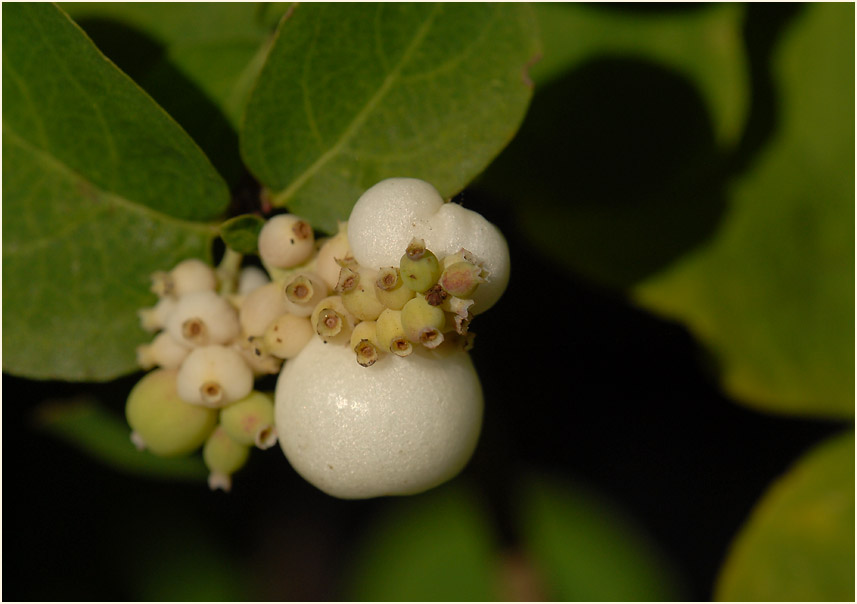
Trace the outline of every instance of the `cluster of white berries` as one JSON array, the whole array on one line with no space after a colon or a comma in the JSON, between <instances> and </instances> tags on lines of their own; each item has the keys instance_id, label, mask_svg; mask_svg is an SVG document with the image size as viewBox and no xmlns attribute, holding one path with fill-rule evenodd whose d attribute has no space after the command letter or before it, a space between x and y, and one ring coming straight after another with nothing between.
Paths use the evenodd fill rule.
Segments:
<instances>
[{"instance_id":1,"label":"cluster of white berries","mask_svg":"<svg viewBox=\"0 0 857 604\"><path fill-rule=\"evenodd\" d=\"M442 200L431 184L405 178L384 180L358 199L350 218L333 237L316 241L310 223L292 214L275 215L264 224L257 243L263 270L249 265L241 269L242 257L229 249L217 270L200 261L187 259L168 272L153 274L153 291L160 297L156 305L139 312L144 329L159 332L151 343L138 348L138 361L145 370L158 366L133 389L126 409L134 443L161 455L183 455L203 446L203 457L210 470L209 486L229 490L231 475L245 463L251 445L266 449L278 440L291 464L308 480L331 495L350 498L419 492L447 480L464 466L476 445L482 416L481 388L467 353L471 346L470 320L496 302L508 282L508 250L500 232L480 215ZM274 405L271 396L254 390L254 379L281 371Z\"/></svg>"}]
</instances>

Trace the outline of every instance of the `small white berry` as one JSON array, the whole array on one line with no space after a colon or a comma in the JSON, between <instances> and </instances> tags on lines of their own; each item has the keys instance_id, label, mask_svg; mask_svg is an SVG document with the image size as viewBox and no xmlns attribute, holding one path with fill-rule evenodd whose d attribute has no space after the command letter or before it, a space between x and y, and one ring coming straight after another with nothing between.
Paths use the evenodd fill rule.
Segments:
<instances>
[{"instance_id":1,"label":"small white berry","mask_svg":"<svg viewBox=\"0 0 857 604\"><path fill-rule=\"evenodd\" d=\"M278 268L290 268L300 264L307 260L314 252L314 235L309 223L299 217L289 214L281 214L272 217L264 225L259 236L258 247L260 256L265 264Z\"/></svg>"},{"instance_id":2,"label":"small white berry","mask_svg":"<svg viewBox=\"0 0 857 604\"><path fill-rule=\"evenodd\" d=\"M199 291L187 294L179 298L177 305L167 318L166 330L176 341L191 346L201 346L226 343L237 337L240 331L237 312L226 299L219 296L214 291Z\"/></svg>"},{"instance_id":3,"label":"small white berry","mask_svg":"<svg viewBox=\"0 0 857 604\"><path fill-rule=\"evenodd\" d=\"M335 288L339 277L341 266L340 261L347 261L351 256L347 235L347 223L340 223L338 233L324 242L318 253L316 264L315 271L325 282L331 291Z\"/></svg>"},{"instance_id":4,"label":"small white berry","mask_svg":"<svg viewBox=\"0 0 857 604\"><path fill-rule=\"evenodd\" d=\"M253 372L236 350L218 345L196 347L183 362L178 372L177 389L180 397L188 403L212 407L221 407L245 397L250 393L253 387Z\"/></svg>"},{"instance_id":5,"label":"small white berry","mask_svg":"<svg viewBox=\"0 0 857 604\"><path fill-rule=\"evenodd\" d=\"M272 322L268 327L265 333L263 350L276 357L284 359L294 358L315 334L308 317L301 317L290 314L284 314Z\"/></svg>"},{"instance_id":6,"label":"small white berry","mask_svg":"<svg viewBox=\"0 0 857 604\"><path fill-rule=\"evenodd\" d=\"M239 275L238 290L239 295L244 296L252 292L270 282L270 280L266 272L260 268L255 266L247 266L242 268Z\"/></svg>"},{"instance_id":7,"label":"small white berry","mask_svg":"<svg viewBox=\"0 0 857 604\"><path fill-rule=\"evenodd\" d=\"M302 272L286 280L284 291L288 312L297 316L309 317L317 304L328 295L328 286L317 274L309 272Z\"/></svg>"},{"instance_id":8,"label":"small white berry","mask_svg":"<svg viewBox=\"0 0 857 604\"><path fill-rule=\"evenodd\" d=\"M190 347L178 342L166 332L161 332L153 339L151 343L138 346L137 351L137 359L138 363L142 369L147 370L157 366L167 369L177 369L188 355L190 351Z\"/></svg>"},{"instance_id":9,"label":"small white berry","mask_svg":"<svg viewBox=\"0 0 857 604\"><path fill-rule=\"evenodd\" d=\"M238 314L241 331L245 336L256 337L263 336L269 324L278 317L288 312L290 308L284 292L284 287L282 283L272 282L258 288L246 296L241 303Z\"/></svg>"},{"instance_id":10,"label":"small white berry","mask_svg":"<svg viewBox=\"0 0 857 604\"><path fill-rule=\"evenodd\" d=\"M138 315L140 319L141 327L145 330L151 332L155 332L165 327L167 318L177 305L176 299L172 297L162 297L153 307L140 309Z\"/></svg>"}]
</instances>

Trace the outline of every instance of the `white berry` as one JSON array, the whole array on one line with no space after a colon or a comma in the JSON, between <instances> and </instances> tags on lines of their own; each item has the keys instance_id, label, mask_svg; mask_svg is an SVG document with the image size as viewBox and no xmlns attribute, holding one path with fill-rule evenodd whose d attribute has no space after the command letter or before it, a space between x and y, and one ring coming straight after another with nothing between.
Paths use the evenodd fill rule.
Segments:
<instances>
[{"instance_id":1,"label":"white berry","mask_svg":"<svg viewBox=\"0 0 857 604\"><path fill-rule=\"evenodd\" d=\"M480 285L474 296L473 314L478 314L490 308L501 296L509 280L509 253L506 241L498 229L479 214L454 203L445 203L431 184L412 178L393 178L382 181L369 189L359 198L352 211L348 224L348 238L352 253L361 266L376 268L398 265L403 252L413 239L422 239L427 247L439 258L457 253L465 248L484 269L486 282Z\"/></svg>"},{"instance_id":2,"label":"white berry","mask_svg":"<svg viewBox=\"0 0 857 604\"><path fill-rule=\"evenodd\" d=\"M212 407L221 407L246 397L253 389L253 372L236 350L222 346L214 345L195 348L183 362L178 372L177 389L179 395L185 402Z\"/></svg>"},{"instance_id":3,"label":"white berry","mask_svg":"<svg viewBox=\"0 0 857 604\"><path fill-rule=\"evenodd\" d=\"M314 236L310 224L298 217L290 214L280 214L269 219L263 227L259 235L258 246L260 257L266 265L278 268L289 268L299 265L308 259L314 253Z\"/></svg>"},{"instance_id":4,"label":"white berry","mask_svg":"<svg viewBox=\"0 0 857 604\"><path fill-rule=\"evenodd\" d=\"M481 427L483 402L480 384L468 355L462 351L440 358L432 357L430 352L420 350L404 359L392 355L369 368L355 362L354 353L349 347L324 343L314 337L295 359L286 363L278 381L275 408L276 425L282 449L295 470L318 488L333 496L352 499L418 493L438 485L455 476L468 461L475 447Z\"/></svg>"},{"instance_id":5,"label":"white berry","mask_svg":"<svg viewBox=\"0 0 857 604\"><path fill-rule=\"evenodd\" d=\"M166 321L166 330L175 340L189 346L201 346L226 343L237 337L240 331L237 313L225 298L220 297L214 291L200 291L187 294L181 297Z\"/></svg>"}]
</instances>

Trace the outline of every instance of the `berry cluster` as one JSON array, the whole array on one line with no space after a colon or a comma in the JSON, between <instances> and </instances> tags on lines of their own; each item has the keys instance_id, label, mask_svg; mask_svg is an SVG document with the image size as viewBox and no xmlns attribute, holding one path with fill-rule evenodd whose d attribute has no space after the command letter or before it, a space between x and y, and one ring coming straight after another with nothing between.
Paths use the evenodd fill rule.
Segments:
<instances>
[{"instance_id":1,"label":"berry cluster","mask_svg":"<svg viewBox=\"0 0 857 604\"><path fill-rule=\"evenodd\" d=\"M441 360L471 348L474 335L468 331L475 305L490 306L502 292L505 280L479 300L476 290L497 285L485 264L498 265L497 254L489 255L487 264L462 247L432 251L417 232L399 252L398 264L383 256L386 265L360 264L352 250L348 223L340 223L338 234L317 242L309 222L288 213L270 217L258 235L258 253L264 270L252 265L241 267L244 258L229 248L217 270L198 260L184 260L170 271L152 275L152 291L160 297L156 305L139 311L142 328L157 333L151 343L138 347L138 362L143 369L158 368L143 378L129 395L126 412L134 444L161 456L186 455L203 446L203 457L210 471L209 487L230 490L232 474L246 462L251 447L268 448L278 441L273 396L253 389L256 378L280 372L284 363L297 358L313 339L329 349L346 349L361 367L380 367L420 351L420 372L425 373L424 359ZM428 187L433 193L428 202L433 209L439 196L429 184L411 179L392 179L375 186L363 197L371 202L379 189L405 181L408 186ZM363 226L355 239L360 244L372 235ZM498 266L508 266L507 253ZM278 435L288 457L289 447ZM395 363L418 362L404 359Z\"/></svg>"}]
</instances>

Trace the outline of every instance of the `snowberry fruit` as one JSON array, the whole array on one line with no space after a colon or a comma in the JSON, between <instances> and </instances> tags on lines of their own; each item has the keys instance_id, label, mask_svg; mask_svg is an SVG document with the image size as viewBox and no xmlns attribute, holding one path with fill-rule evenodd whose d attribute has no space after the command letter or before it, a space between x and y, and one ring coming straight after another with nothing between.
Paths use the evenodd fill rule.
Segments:
<instances>
[{"instance_id":1,"label":"snowberry fruit","mask_svg":"<svg viewBox=\"0 0 857 604\"><path fill-rule=\"evenodd\" d=\"M261 259L267 265L277 268L289 268L297 266L306 261L314 253L314 237L312 229L308 222L291 214L281 214L272 217L264 225L259 235L258 248Z\"/></svg>"},{"instance_id":2,"label":"snowberry fruit","mask_svg":"<svg viewBox=\"0 0 857 604\"><path fill-rule=\"evenodd\" d=\"M351 254L347 237L347 228L345 223L340 223L339 231L336 235L325 241L319 250L316 261L315 271L325 282L331 291L335 288L339 277L341 266L340 261L346 261L351 258Z\"/></svg>"},{"instance_id":3,"label":"snowberry fruit","mask_svg":"<svg viewBox=\"0 0 857 604\"><path fill-rule=\"evenodd\" d=\"M404 284L413 291L420 293L427 291L430 287L436 283L441 273L439 262L435 254L426 248L423 239L414 239L407 247L405 253L400 259L399 270Z\"/></svg>"},{"instance_id":4,"label":"snowberry fruit","mask_svg":"<svg viewBox=\"0 0 857 604\"><path fill-rule=\"evenodd\" d=\"M354 362L354 353L346 346L330 346L314 338L295 359L286 363L278 381L275 397L275 413L279 442L288 460L298 473L321 490L336 497L351 499L419 493L449 480L463 468L474 450L481 427L483 402L480 384L468 354L455 352L442 358L434 358L429 351L418 351L405 359L391 357L366 369Z\"/></svg>"},{"instance_id":5,"label":"snowberry fruit","mask_svg":"<svg viewBox=\"0 0 857 604\"><path fill-rule=\"evenodd\" d=\"M231 476L238 470L245 465L249 455L250 448L238 442L231 437L222 426L218 426L212 433L206 441L203 448L203 459L210 472L208 480L209 487L213 490L219 489L229 492L232 484Z\"/></svg>"},{"instance_id":6,"label":"snowberry fruit","mask_svg":"<svg viewBox=\"0 0 857 604\"><path fill-rule=\"evenodd\" d=\"M410 355L413 351L413 347L405 335L401 320L401 310L386 309L379 316L376 322L376 338L379 348L385 352L390 352L398 356L403 357Z\"/></svg>"},{"instance_id":7,"label":"snowberry fruit","mask_svg":"<svg viewBox=\"0 0 857 604\"><path fill-rule=\"evenodd\" d=\"M356 325L351 335L350 342L351 349L355 352L358 362L361 366L368 367L374 364L380 358L379 344L376 335L376 321L363 321Z\"/></svg>"},{"instance_id":8,"label":"snowberry fruit","mask_svg":"<svg viewBox=\"0 0 857 604\"><path fill-rule=\"evenodd\" d=\"M376 319L386 307L376 298L374 284L378 274L375 270L358 267L354 284L351 288L341 293L342 301L345 307L353 316L362 321L371 321ZM351 269L343 268L343 273Z\"/></svg>"},{"instance_id":9,"label":"snowberry fruit","mask_svg":"<svg viewBox=\"0 0 857 604\"><path fill-rule=\"evenodd\" d=\"M132 440L139 446L147 449L158 456L170 457L188 454L200 447L215 427L217 420L216 410L190 404L181 399L177 391L177 370L159 369L145 375L132 389L126 403L126 417L129 425L133 431Z\"/></svg>"},{"instance_id":10,"label":"snowberry fruit","mask_svg":"<svg viewBox=\"0 0 857 604\"><path fill-rule=\"evenodd\" d=\"M348 312L339 296L329 296L321 301L313 311L310 320L311 325L324 342L339 343L345 343L349 341L351 333L354 327L354 319Z\"/></svg>"},{"instance_id":11,"label":"snowberry fruit","mask_svg":"<svg viewBox=\"0 0 857 604\"><path fill-rule=\"evenodd\" d=\"M223 346L213 345L195 348L183 362L178 372L177 385L179 396L188 403L214 407L222 407L247 396L253 388L253 372L236 350Z\"/></svg>"},{"instance_id":12,"label":"snowberry fruit","mask_svg":"<svg viewBox=\"0 0 857 604\"><path fill-rule=\"evenodd\" d=\"M196 259L188 259L178 263L169 273L157 272L152 275L152 291L161 297L170 296L178 298L188 293L200 291L212 291L216 289L217 281L214 269L203 261Z\"/></svg>"},{"instance_id":13,"label":"snowberry fruit","mask_svg":"<svg viewBox=\"0 0 857 604\"><path fill-rule=\"evenodd\" d=\"M328 286L316 273L302 272L288 280L284 289L286 300L285 304L291 314L303 317L310 316L315 306L328 295Z\"/></svg>"},{"instance_id":14,"label":"snowberry fruit","mask_svg":"<svg viewBox=\"0 0 857 604\"><path fill-rule=\"evenodd\" d=\"M274 282L263 285L247 295L241 303L238 313L239 322L242 333L246 336L263 336L268 326L278 317L289 312L290 308L282 284Z\"/></svg>"},{"instance_id":15,"label":"snowberry fruit","mask_svg":"<svg viewBox=\"0 0 857 604\"><path fill-rule=\"evenodd\" d=\"M385 307L395 310L401 310L405 303L415 296L415 292L403 284L398 267L388 267L381 269L375 282L375 296Z\"/></svg>"},{"instance_id":16,"label":"snowberry fruit","mask_svg":"<svg viewBox=\"0 0 857 604\"><path fill-rule=\"evenodd\" d=\"M284 314L270 324L264 335L262 350L278 358L287 359L294 358L304 346L315 334L308 317L301 317L290 314Z\"/></svg>"},{"instance_id":17,"label":"snowberry fruit","mask_svg":"<svg viewBox=\"0 0 857 604\"><path fill-rule=\"evenodd\" d=\"M225 298L219 296L213 291L190 292L179 299L175 308L169 315L166 324L166 330L175 340L189 346L202 346L227 343L239 335L240 329L237 313Z\"/></svg>"},{"instance_id":18,"label":"snowberry fruit","mask_svg":"<svg viewBox=\"0 0 857 604\"><path fill-rule=\"evenodd\" d=\"M261 269L255 266L246 266L240 271L237 291L240 296L245 296L270 282L268 275Z\"/></svg>"},{"instance_id":19,"label":"snowberry fruit","mask_svg":"<svg viewBox=\"0 0 857 604\"><path fill-rule=\"evenodd\" d=\"M163 297L153 307L140 309L138 312L141 326L144 330L151 332L155 332L164 328L167 318L177 305L176 299L172 297Z\"/></svg>"},{"instance_id":20,"label":"snowberry fruit","mask_svg":"<svg viewBox=\"0 0 857 604\"><path fill-rule=\"evenodd\" d=\"M510 265L508 246L500 231L479 214L454 203L446 203L429 183L409 178L392 178L380 182L369 189L360 197L351 212L348 229L349 246L359 265L375 268L397 265L402 253L413 238L423 239L427 248L441 258L457 253L463 248L469 250L474 263L481 265L486 280L474 294L474 315L484 312L500 298L508 282Z\"/></svg>"},{"instance_id":21,"label":"snowberry fruit","mask_svg":"<svg viewBox=\"0 0 857 604\"><path fill-rule=\"evenodd\" d=\"M145 370L158 366L168 369L177 369L181 364L190 352L190 348L177 341L166 332L161 332L153 339L151 343L142 345L137 347L137 361L141 368Z\"/></svg>"},{"instance_id":22,"label":"snowberry fruit","mask_svg":"<svg viewBox=\"0 0 857 604\"><path fill-rule=\"evenodd\" d=\"M246 397L220 410L220 424L230 437L240 444L247 446L256 446L263 449L267 449L275 444L277 439L274 427L274 415L273 396L267 393L253 391Z\"/></svg>"},{"instance_id":23,"label":"snowberry fruit","mask_svg":"<svg viewBox=\"0 0 857 604\"><path fill-rule=\"evenodd\" d=\"M405 336L412 342L422 344L429 348L434 348L443 342L443 332L446 326L446 315L440 307L430 305L424 297L418 296L406 303L401 312L401 321Z\"/></svg>"}]
</instances>

